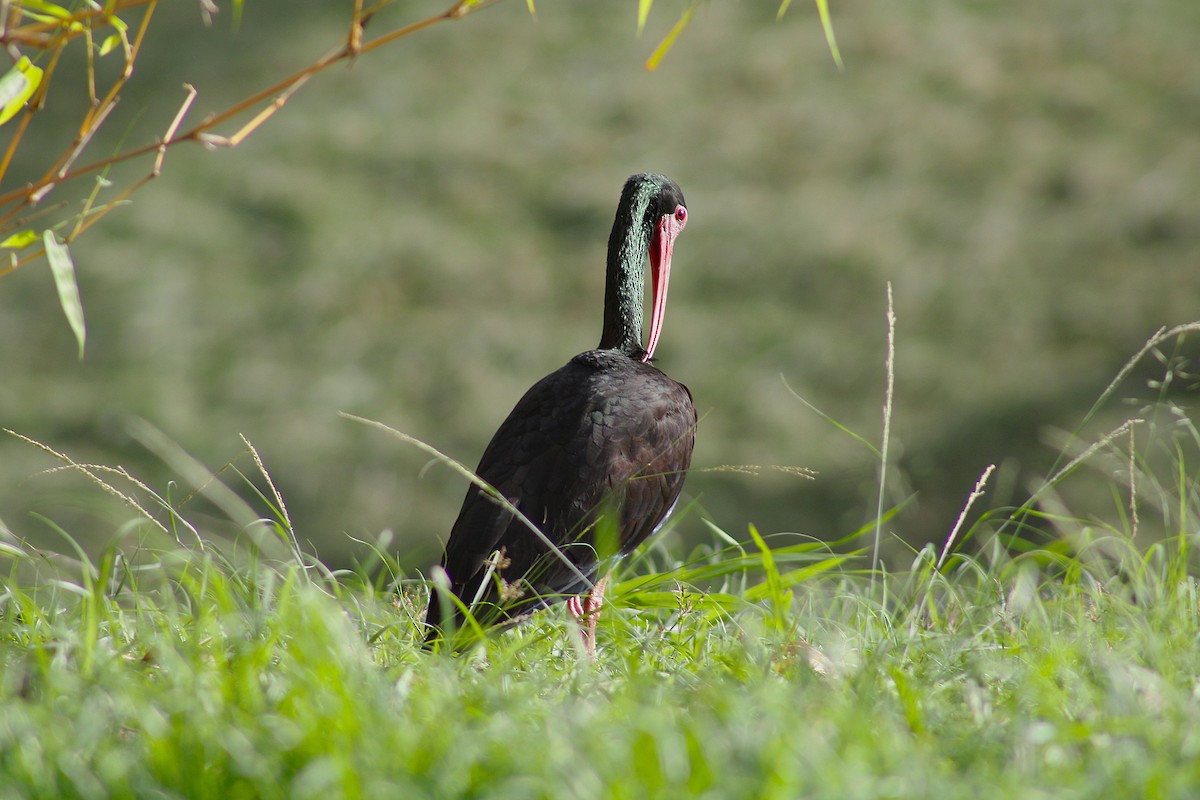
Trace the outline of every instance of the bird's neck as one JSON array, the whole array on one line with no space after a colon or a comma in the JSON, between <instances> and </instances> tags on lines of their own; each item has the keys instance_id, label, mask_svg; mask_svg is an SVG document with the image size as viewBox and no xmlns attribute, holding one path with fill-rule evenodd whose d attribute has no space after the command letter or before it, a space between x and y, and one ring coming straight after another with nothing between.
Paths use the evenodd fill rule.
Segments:
<instances>
[{"instance_id":1,"label":"bird's neck","mask_svg":"<svg viewBox=\"0 0 1200 800\"><path fill-rule=\"evenodd\" d=\"M630 198L623 197L609 239L603 327L599 348L617 350L636 358L642 355L643 290L644 274L652 233L646 212L651 197L644 195Z\"/></svg>"}]
</instances>

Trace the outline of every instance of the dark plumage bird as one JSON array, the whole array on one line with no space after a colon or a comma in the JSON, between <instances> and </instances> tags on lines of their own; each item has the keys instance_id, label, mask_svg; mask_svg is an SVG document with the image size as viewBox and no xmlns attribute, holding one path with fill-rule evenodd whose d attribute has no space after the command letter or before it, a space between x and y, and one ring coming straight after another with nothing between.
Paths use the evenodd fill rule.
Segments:
<instances>
[{"instance_id":1,"label":"dark plumage bird","mask_svg":"<svg viewBox=\"0 0 1200 800\"><path fill-rule=\"evenodd\" d=\"M594 630L607 579L596 580L605 556L629 554L663 523L679 497L691 459L697 415L689 390L650 364L662 327L674 241L687 222L687 207L680 187L660 174L632 175L624 186L609 239L603 329L598 348L579 354L529 389L495 433L475 473L520 511L524 520L478 486L470 487L448 540L442 563L454 594L483 626L513 619L559 601L567 601L572 614L581 621L587 650L594 649ZM430 592L427 642L435 641L449 618L460 627L465 619L460 607L444 608L437 590ZM642 346L643 280L647 260L650 266L653 296L649 337Z\"/></svg>"}]
</instances>

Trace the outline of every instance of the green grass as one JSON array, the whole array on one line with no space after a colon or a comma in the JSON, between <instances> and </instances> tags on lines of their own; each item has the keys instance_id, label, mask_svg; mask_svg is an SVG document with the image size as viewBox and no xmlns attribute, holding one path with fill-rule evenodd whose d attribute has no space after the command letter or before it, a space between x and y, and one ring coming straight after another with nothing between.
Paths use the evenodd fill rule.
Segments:
<instances>
[{"instance_id":1,"label":"green grass","mask_svg":"<svg viewBox=\"0 0 1200 800\"><path fill-rule=\"evenodd\" d=\"M640 69L653 40L631 37L632 21L586 4L540 7L536 24L516 2L328 76L237 152L172 154L164 177L76 254L89 319L89 357L80 366L47 275L27 270L5 279L3 423L85 461L126 464L147 481L140 486L115 469L74 466L49 478L29 476L55 460L8 436L0 448L0 797L972 797L1195 797L1200 786L1197 558L1200 447L1184 331L1152 350L1166 368L1137 369L1063 444L1060 461L1017 509L1046 454L1039 427L1073 421L1134 343L1159 324L1194 313L1198 227L1193 0L1042 3L900 4L871 1L833 9L847 71L835 72L813 16L774 24L774 4L710 4L655 74ZM590 663L560 608L454 658L418 649L424 585L407 567L433 548L463 490L449 470L420 470L422 454L336 417L339 409L386 421L469 460L528 383L593 342L603 244L620 180L645 167L678 177L695 211L680 257L664 363L694 390L705 415L690 492L696 509L620 574ZM158 97L173 111L183 80L198 82L201 114L268 82L342 37L344 18L303 16L276 0L248 5L244 32L199 30L189 4L168 4L165 34L121 104L159 136ZM899 373L891 502L921 493L881 519L888 571L869 572L878 505L871 488L878 456L804 408L791 391L860 431L878 422L880 286L896 285ZM227 461L242 429L262 448L282 489L226 465L218 482L172 440L214 465ZM941 549L966 492L989 461L999 467L947 555ZM703 468L741 462L813 466L816 482ZM748 527L766 531L849 532L836 547ZM371 560L333 574L308 555L310 538L331 561Z\"/></svg>"},{"instance_id":2,"label":"green grass","mask_svg":"<svg viewBox=\"0 0 1200 800\"><path fill-rule=\"evenodd\" d=\"M335 574L301 553L281 499L263 472L261 499L271 518L255 522L211 479L201 489L244 523L234 540L205 533L202 546L178 515L162 516L155 501L96 559L51 554L0 536L0 553L9 565L0 598L0 781L5 797L429 797L596 798L689 797L1191 797L1200 789L1200 619L1194 550L1200 499L1195 467L1200 439L1183 409L1163 403L1129 452L1123 437L1108 437L1046 482L1024 508L987 508L944 556L934 544L913 553L909 568L868 574L873 522L837 545L709 529L711 543L680 559L660 542L618 573L594 662L581 657L578 635L560 608L492 637L462 657L421 651L418 625L425 587L389 559L386 539L366 548L373 560ZM1110 477L1111 498L1085 513L1069 513L1058 499L1091 468Z\"/></svg>"}]
</instances>

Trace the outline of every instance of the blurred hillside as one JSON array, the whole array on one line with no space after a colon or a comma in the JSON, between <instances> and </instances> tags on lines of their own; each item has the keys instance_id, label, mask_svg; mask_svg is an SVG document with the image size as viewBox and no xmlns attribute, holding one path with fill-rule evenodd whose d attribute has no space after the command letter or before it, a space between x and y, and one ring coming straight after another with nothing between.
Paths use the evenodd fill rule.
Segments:
<instances>
[{"instance_id":1,"label":"blurred hillside","mask_svg":"<svg viewBox=\"0 0 1200 800\"><path fill-rule=\"evenodd\" d=\"M172 149L163 176L74 246L89 328L88 357L80 364L44 262L0 280L0 423L89 461L126 466L165 494L170 471L129 436L128 420L144 417L213 469L240 457L242 432L261 450L304 540L336 563L390 528L403 562L422 567L435 559L466 487L401 444L337 416L343 410L391 424L472 465L521 392L599 338L604 249L621 182L633 171L659 170L682 184L692 216L678 244L660 366L691 387L703 416L688 494L723 528L741 536L746 523L832 538L857 528L874 513L875 457L804 406L790 389L868 439L878 441L884 380L886 282L893 283L898 324L894 449L903 471L896 498L915 490L919 499L891 527L916 541L942 539L983 466L1003 461L999 493L1016 495L1055 458L1046 430L1074 427L1125 359L1159 326L1200 318L1200 71L1195 57L1200 5L1191 0L1010 0L966 3L848 0L832 7L846 72L835 71L813 10L800 2L778 23L773 2L707 3L656 73L641 66L680 6L660 1L644 38L634 36L634 5L539 2L536 21L514 1L413 36L317 78L237 150ZM165 3L114 121L92 157L160 136L190 81L200 90L193 116L219 109L313 61L342 37L350 2L298 8L281 0L249 0L237 31L226 17L205 30L192 3ZM34 475L56 462L21 442L0 438L0 516L16 533L45 541L41 512L79 537L105 540L129 513L73 475ZM49 134L23 154L9 185L28 181L64 143ZM61 80L49 108L69 141L82 88ZM817 480L704 470L724 464L797 465L817 470ZM440 9L426 1L389 8L381 29ZM683 535L706 535L696 513L679 526ZM115 172L117 179L149 169L146 162Z\"/></svg>"}]
</instances>

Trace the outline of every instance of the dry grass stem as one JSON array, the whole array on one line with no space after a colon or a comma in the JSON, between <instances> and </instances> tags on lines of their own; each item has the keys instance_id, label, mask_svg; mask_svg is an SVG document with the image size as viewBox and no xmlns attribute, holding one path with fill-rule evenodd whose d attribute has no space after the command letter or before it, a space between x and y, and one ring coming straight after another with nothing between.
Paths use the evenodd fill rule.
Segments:
<instances>
[{"instance_id":1,"label":"dry grass stem","mask_svg":"<svg viewBox=\"0 0 1200 800\"><path fill-rule=\"evenodd\" d=\"M984 470L967 500L948 537L937 561L936 567L939 571L944 564L951 550L959 532L974 502L983 494L985 486L995 468L993 463Z\"/></svg>"},{"instance_id":2,"label":"dry grass stem","mask_svg":"<svg viewBox=\"0 0 1200 800\"><path fill-rule=\"evenodd\" d=\"M1135 428L1131 425L1128 430L1129 436L1129 455L1128 468L1129 486L1130 534L1131 539L1136 539L1139 524L1137 500L1136 471Z\"/></svg>"},{"instance_id":3,"label":"dry grass stem","mask_svg":"<svg viewBox=\"0 0 1200 800\"><path fill-rule=\"evenodd\" d=\"M3 428L5 432L52 455L67 465L67 469L75 471L85 476L107 493L117 498L122 502L137 511L142 517L156 526L164 533L168 533L167 528L144 508L135 498L121 491L100 477L94 469L89 465L77 462L69 456L41 442L7 428ZM121 468L119 472L123 477L130 478L129 474ZM143 486L138 481L136 485Z\"/></svg>"},{"instance_id":4,"label":"dry grass stem","mask_svg":"<svg viewBox=\"0 0 1200 800\"><path fill-rule=\"evenodd\" d=\"M1045 487L1054 486L1060 482L1078 466L1088 459L1098 451L1112 443L1113 441L1127 432L1131 432L1133 427L1139 424L1143 424L1146 420L1139 418L1135 418L1126 421L1122 424L1085 449L1057 471L1053 476L1046 481Z\"/></svg>"},{"instance_id":5,"label":"dry grass stem","mask_svg":"<svg viewBox=\"0 0 1200 800\"><path fill-rule=\"evenodd\" d=\"M772 471L809 479L815 479L816 470L810 468L790 465L725 464L691 470L695 472L728 472L751 475L760 475L764 471Z\"/></svg>"},{"instance_id":6,"label":"dry grass stem","mask_svg":"<svg viewBox=\"0 0 1200 800\"><path fill-rule=\"evenodd\" d=\"M882 534L883 514L886 492L886 479L888 467L888 455L894 394L895 354L895 332L896 316L894 310L892 286L890 280L887 284L887 337L886 386L883 410L883 424L880 461L879 488L877 506L875 532L872 554L871 569L873 577L879 565L879 553Z\"/></svg>"},{"instance_id":7,"label":"dry grass stem","mask_svg":"<svg viewBox=\"0 0 1200 800\"><path fill-rule=\"evenodd\" d=\"M469 480L474 485L486 493L492 501L516 518L545 545L551 554L565 566L590 589L594 587L593 581L586 576L539 527L535 524L509 500L465 465L423 441L379 422L343 412L339 412L341 416L349 420L361 423L385 432L424 452Z\"/></svg>"}]
</instances>

